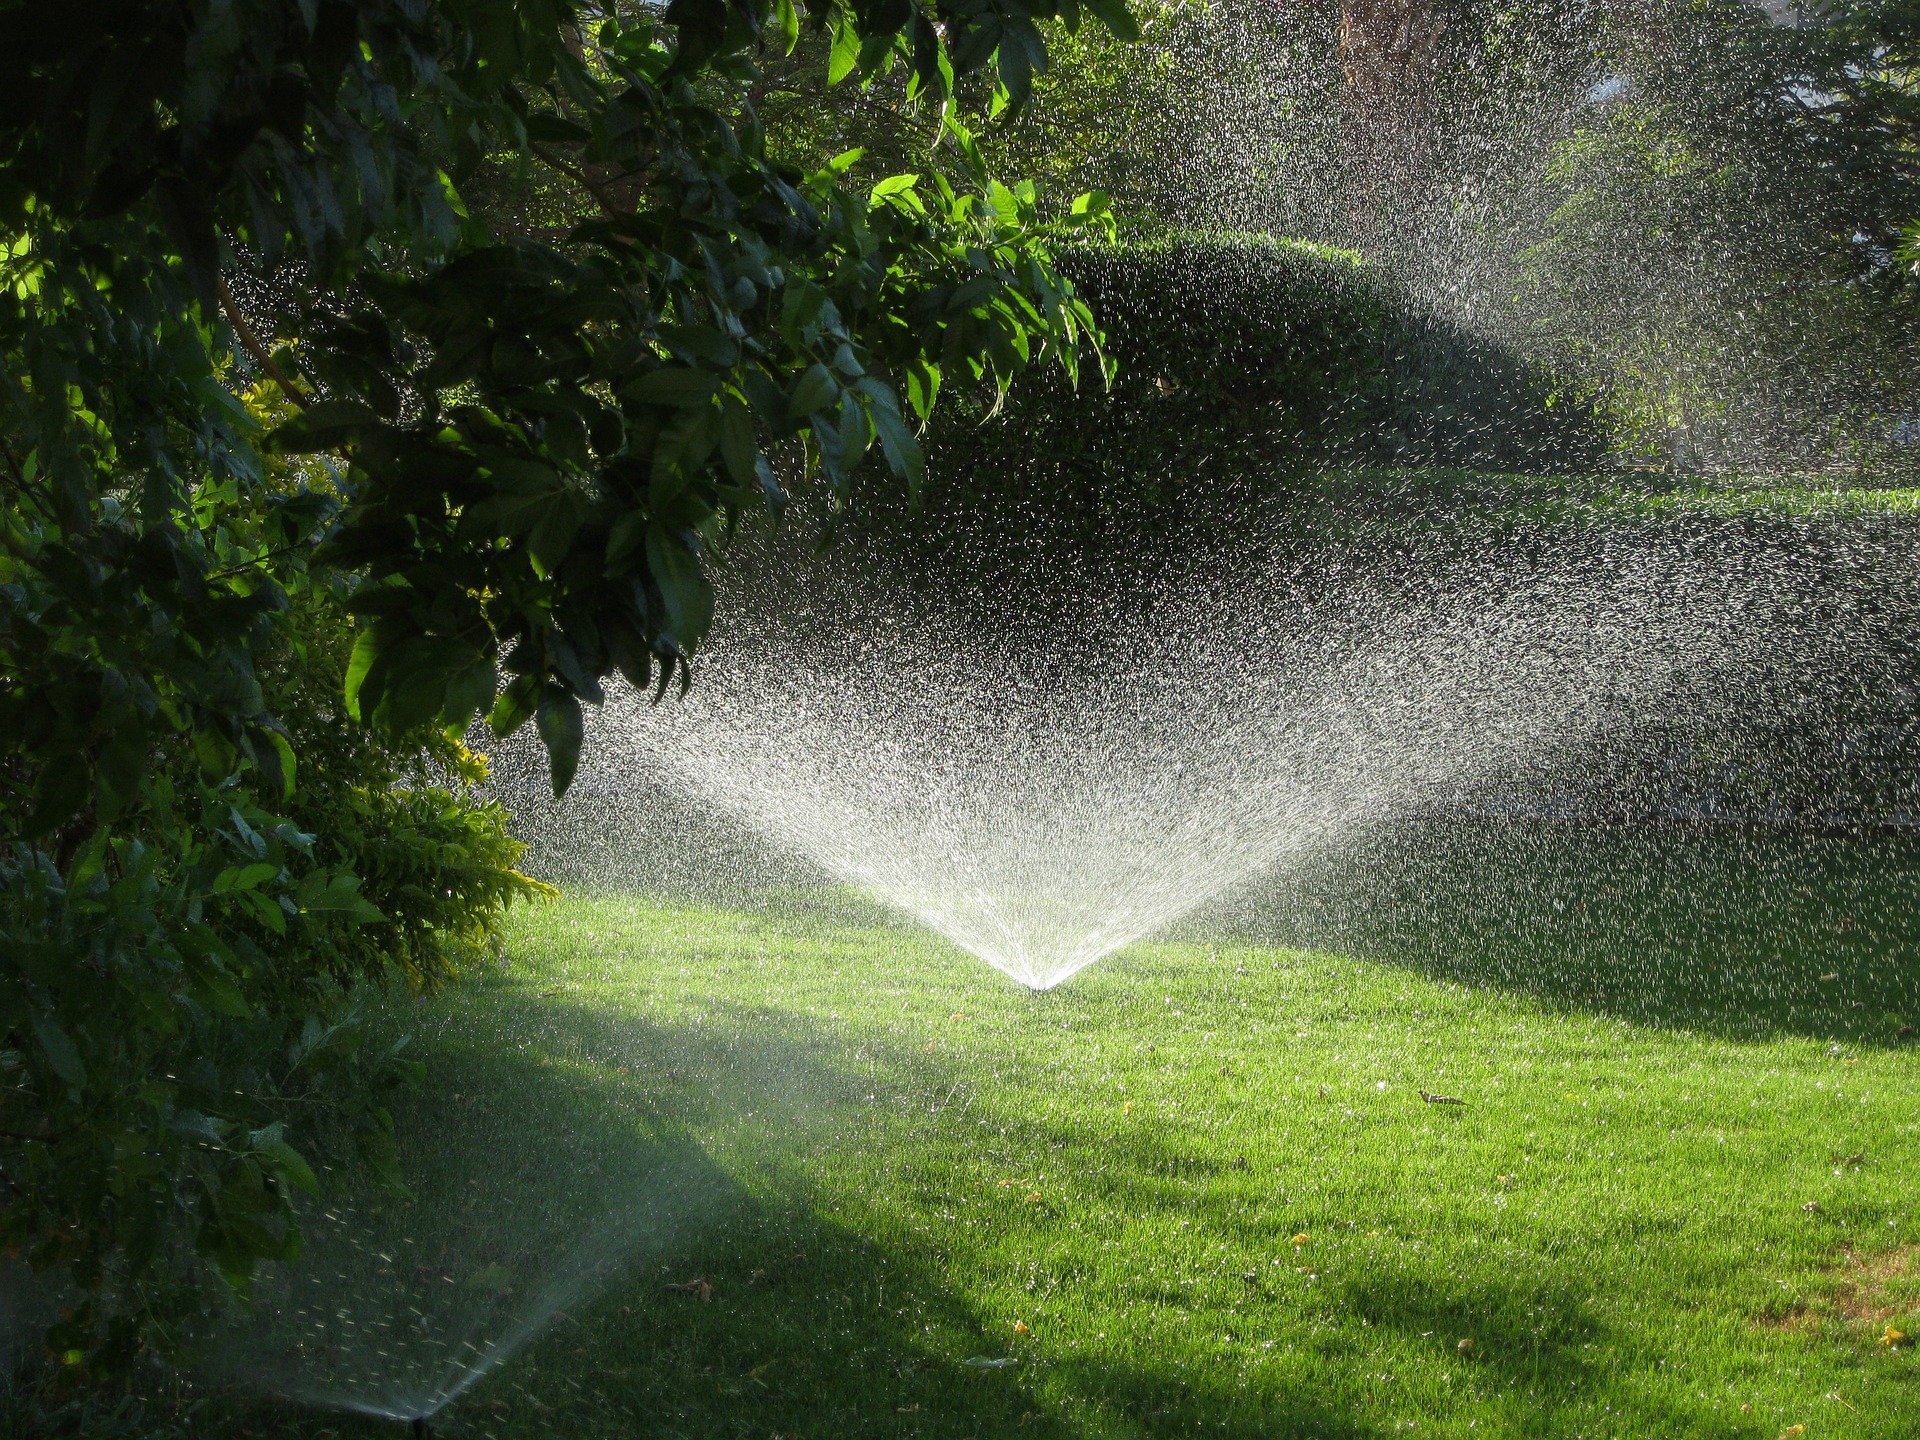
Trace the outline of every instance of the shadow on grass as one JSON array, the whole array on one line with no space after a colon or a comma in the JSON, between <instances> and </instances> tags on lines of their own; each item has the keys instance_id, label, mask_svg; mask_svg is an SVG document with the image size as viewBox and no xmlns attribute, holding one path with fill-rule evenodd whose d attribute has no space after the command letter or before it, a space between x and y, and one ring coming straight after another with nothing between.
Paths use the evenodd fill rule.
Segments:
<instances>
[{"instance_id":1,"label":"shadow on grass","mask_svg":"<svg viewBox=\"0 0 1920 1440\"><path fill-rule=\"evenodd\" d=\"M1581 1351L1605 1339L1603 1328L1568 1284L1550 1275L1526 1286L1498 1285L1462 1277L1395 1273L1367 1276L1328 1292L1329 1305L1372 1326L1423 1341L1500 1373L1510 1381L1530 1383L1545 1376L1564 1389L1568 1381L1589 1378L1593 1368Z\"/></svg>"},{"instance_id":2,"label":"shadow on grass","mask_svg":"<svg viewBox=\"0 0 1920 1440\"><path fill-rule=\"evenodd\" d=\"M952 1104L979 1076L957 1059L863 1032L855 1046L841 1032L789 1011L712 1005L698 1022L652 1023L505 983L483 983L434 1043L427 1090L412 1099L402 1125L433 1152L416 1202L439 1216L478 1181L517 1192L503 1211L536 1228L514 1242L550 1244L536 1217L579 1212L585 1202L666 1171L695 1175L703 1201L610 1265L524 1348L446 1411L440 1433L504 1440L538 1437L1137 1437L1197 1434L1378 1440L1393 1429L1393 1366L1431 1349L1455 1371L1460 1393L1527 1417L1516 1433L1559 1433L1556 1415L1596 1383L1589 1348L1607 1338L1571 1289L1552 1273L1509 1287L1401 1256L1311 1293L1267 1294L1225 1271L1155 1288L1151 1252L1121 1263L1140 1317L1184 1336L1158 1364L1149 1345L1083 1346L1016 1339L982 1287L1016 1223L1035 1232L1018 1246L1068 1300L1090 1258L1071 1218L1009 1208L993 1234L935 1221L945 1199L980 1181L979 1146L1061 1154L1061 1163L1099 1171L1104 1200L1131 1222L1187 1223L1229 1251L1271 1249L1286 1217L1249 1211L1250 1178L1174 1137L1134 1132L1122 1146L1016 1104ZM319 1437L399 1436L399 1426L254 1403L232 1409L221 1434ZM859 1208L818 1179L842 1161L897 1187L922 1186L922 1204ZM1255 1321L1320 1352L1306 1368L1262 1374L1263 1354L1246 1341ZM475 1127L445 1117L486 1094L485 1144L459 1138ZM1201 1364L1186 1336L1218 1330L1223 1347Z\"/></svg>"},{"instance_id":3,"label":"shadow on grass","mask_svg":"<svg viewBox=\"0 0 1920 1440\"><path fill-rule=\"evenodd\" d=\"M846 1040L788 1012L715 1009L702 1024L657 1025L496 985L430 1045L429 1081L399 1115L415 1179L412 1205L346 1217L353 1244L317 1243L301 1313L324 1314L321 1331L291 1337L283 1325L250 1353L255 1383L215 1399L218 1432L239 1437L399 1437L403 1424L303 1402L341 1393L343 1371L362 1364L368 1404L440 1383L443 1345L417 1350L420 1323L485 1344L522 1320L526 1309L473 1290L471 1277L509 1268L534 1293L553 1278L530 1273L543 1252L556 1273L589 1270L592 1284L436 1419L436 1433L513 1439L522 1436L1120 1436L1186 1433L1200 1416L1229 1433L1362 1440L1377 1433L1311 1396L1251 1402L1193 1375L1075 1357L1052 1360L1024 1345L947 1278L960 1236L865 1233L842 1218L809 1177L845 1147L885 1145L889 1126L919 1126L967 1077L918 1051ZM1144 1211L1182 1204L1162 1183L1179 1158L1151 1145L1137 1157L1143 1189L1126 1200ZM649 1173L671 1188L644 1227L622 1221ZM1055 1129L1038 1126L1010 1143L1058 1144ZM1029 1128L996 1113L996 1134ZM352 1317L346 1340L331 1317ZM598 1224L600 1239L567 1232Z\"/></svg>"},{"instance_id":4,"label":"shadow on grass","mask_svg":"<svg viewBox=\"0 0 1920 1440\"><path fill-rule=\"evenodd\" d=\"M649 1024L496 981L472 984L426 1044L427 1084L395 1106L414 1199L402 1203L349 1184L314 1221L308 1257L262 1305L268 1317L221 1365L220 1433L241 1436L402 1436L404 1421L360 1412L426 1410L460 1379L462 1365L501 1346L500 1362L459 1393L435 1421L436 1433L498 1437L883 1433L990 1434L1016 1429L1039 1410L1020 1369L965 1363L1006 1357L925 1256L893 1253L815 1209L800 1175L835 1143L859 1143L877 1078L831 1038L754 1011L714 1016L715 1023Z\"/></svg>"},{"instance_id":5,"label":"shadow on grass","mask_svg":"<svg viewBox=\"0 0 1920 1440\"><path fill-rule=\"evenodd\" d=\"M1361 843L1240 896L1202 923L1237 940L1339 950L1465 984L1521 991L1563 1008L1603 1012L1635 1023L1745 1040L1791 1034L1881 1047L1910 1044L1920 1010L1920 839L1862 839L1498 822L1428 826Z\"/></svg>"}]
</instances>

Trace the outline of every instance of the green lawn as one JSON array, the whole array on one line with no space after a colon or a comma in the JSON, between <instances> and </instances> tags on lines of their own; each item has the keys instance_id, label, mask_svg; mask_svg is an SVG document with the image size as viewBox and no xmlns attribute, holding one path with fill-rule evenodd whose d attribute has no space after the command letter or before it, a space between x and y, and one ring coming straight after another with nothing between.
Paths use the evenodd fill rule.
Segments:
<instances>
[{"instance_id":1,"label":"green lawn","mask_svg":"<svg viewBox=\"0 0 1920 1440\"><path fill-rule=\"evenodd\" d=\"M447 1411L447 1433L508 1436L1114 1436L1909 1437L1920 1433L1915 1351L1878 1343L1889 1324L1919 1336L1919 1059L1899 1029L1920 1007L1912 911L1920 851L1861 843L1564 838L1380 860L1111 958L1052 994L1032 995L943 943L843 895L793 891L742 906L585 894L523 916L507 967L472 980L418 1021L430 1077L401 1115L420 1197L361 1222L415 1248L369 1247L421 1306L510 1321L558 1274L561 1316ZM314 1411L223 1406L222 1433L392 1435L398 1427ZM1346 915L1340 950L1290 948L1279 939ZM309 1345L309 1358L373 1375L352 1351ZM1429 1106L1419 1088L1467 1102Z\"/></svg>"}]
</instances>

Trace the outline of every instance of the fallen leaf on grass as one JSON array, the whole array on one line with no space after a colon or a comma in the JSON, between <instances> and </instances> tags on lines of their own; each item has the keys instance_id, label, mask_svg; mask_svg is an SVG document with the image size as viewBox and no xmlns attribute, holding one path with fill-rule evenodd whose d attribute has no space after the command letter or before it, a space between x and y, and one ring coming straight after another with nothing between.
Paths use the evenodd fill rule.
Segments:
<instances>
[{"instance_id":1,"label":"fallen leaf on grass","mask_svg":"<svg viewBox=\"0 0 1920 1440\"><path fill-rule=\"evenodd\" d=\"M1824 1214L1824 1208L1818 1201L1809 1201L1802 1205L1802 1210L1807 1213L1814 1214Z\"/></svg>"},{"instance_id":2,"label":"fallen leaf on grass","mask_svg":"<svg viewBox=\"0 0 1920 1440\"><path fill-rule=\"evenodd\" d=\"M1014 1188L1016 1182L1011 1179L1003 1179L998 1182L998 1188L1003 1189L1009 1189Z\"/></svg>"},{"instance_id":3,"label":"fallen leaf on grass","mask_svg":"<svg viewBox=\"0 0 1920 1440\"><path fill-rule=\"evenodd\" d=\"M1459 1340L1456 1348L1458 1353L1465 1355L1472 1353L1475 1348L1475 1342L1473 1338L1467 1337Z\"/></svg>"},{"instance_id":4,"label":"fallen leaf on grass","mask_svg":"<svg viewBox=\"0 0 1920 1440\"><path fill-rule=\"evenodd\" d=\"M1297 1247L1301 1247L1308 1243L1310 1237L1305 1231L1292 1236L1292 1243Z\"/></svg>"},{"instance_id":5,"label":"fallen leaf on grass","mask_svg":"<svg viewBox=\"0 0 1920 1440\"><path fill-rule=\"evenodd\" d=\"M1035 1191L1026 1196L1026 1202L1032 1204L1041 1202L1042 1196L1040 1192Z\"/></svg>"},{"instance_id":6,"label":"fallen leaf on grass","mask_svg":"<svg viewBox=\"0 0 1920 1440\"><path fill-rule=\"evenodd\" d=\"M1014 1333L1019 1334L1031 1334L1030 1327L1023 1321L1015 1320L1013 1327Z\"/></svg>"},{"instance_id":7,"label":"fallen leaf on grass","mask_svg":"<svg viewBox=\"0 0 1920 1440\"><path fill-rule=\"evenodd\" d=\"M689 1295L696 1295L705 1303L711 1303L713 1296L713 1286L704 1278L696 1278L687 1282L675 1283L667 1283L664 1288L669 1291Z\"/></svg>"},{"instance_id":8,"label":"fallen leaf on grass","mask_svg":"<svg viewBox=\"0 0 1920 1440\"><path fill-rule=\"evenodd\" d=\"M1803 1424L1795 1424L1789 1426L1781 1432L1780 1440L1789 1440L1793 1437L1804 1435L1807 1427Z\"/></svg>"},{"instance_id":9,"label":"fallen leaf on grass","mask_svg":"<svg viewBox=\"0 0 1920 1440\"><path fill-rule=\"evenodd\" d=\"M1888 1322L1878 1343L1889 1348L1897 1347L1909 1343L1909 1335Z\"/></svg>"}]
</instances>

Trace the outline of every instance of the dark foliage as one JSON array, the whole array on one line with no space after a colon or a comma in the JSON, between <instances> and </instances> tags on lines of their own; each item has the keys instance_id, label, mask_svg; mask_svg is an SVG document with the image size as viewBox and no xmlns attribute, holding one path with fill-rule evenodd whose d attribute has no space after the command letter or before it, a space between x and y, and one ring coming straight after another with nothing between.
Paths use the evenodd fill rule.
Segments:
<instances>
[{"instance_id":1,"label":"dark foliage","mask_svg":"<svg viewBox=\"0 0 1920 1440\"><path fill-rule=\"evenodd\" d=\"M1592 468L1605 454L1606 438L1587 399L1490 344L1422 313L1368 265L1348 253L1262 237L1198 236L1075 249L1061 263L1100 312L1118 375L1103 395L1079 395L1043 381L1025 386L992 413L959 409L939 419L929 437L930 476L925 514L896 521L906 531L949 539L987 527L1005 535L1037 529L1073 551L1154 543L1154 536L1204 542L1208 532L1243 528L1253 513L1290 495L1297 478L1333 465L1438 464L1552 472Z\"/></svg>"},{"instance_id":2,"label":"dark foliage","mask_svg":"<svg viewBox=\"0 0 1920 1440\"><path fill-rule=\"evenodd\" d=\"M41 1267L63 1266L84 1298L51 1337L63 1357L96 1370L169 1333L213 1273L244 1296L256 1261L298 1257L293 1195L317 1184L306 1150L337 1130L392 1172L378 1095L398 1061L361 1052L351 1000L370 981L430 985L532 885L514 873L502 815L462 794L478 771L452 737L484 713L504 732L534 720L564 789L604 677L683 683L710 616L709 556L741 516L785 503L790 489L842 498L869 450L911 485L923 463L913 430L945 380L999 391L1026 364L1057 359L1072 376L1092 317L1052 265L1034 191L989 177L971 134L938 103L967 75L1016 108L1046 55L1037 24L1082 13L1051 0L972 6L677 0L671 7L397 0L116 0L70 24L29 5L0 11L0 1197L0 1240ZM757 52L793 46L803 25L829 40L829 78L856 81L898 65L944 121L941 164L853 189L851 155L805 169L769 161L751 102ZM1117 33L1132 32L1121 0L1086 7ZM477 204L534 197L537 214ZM1073 222L1105 223L1088 197Z\"/></svg>"}]
</instances>

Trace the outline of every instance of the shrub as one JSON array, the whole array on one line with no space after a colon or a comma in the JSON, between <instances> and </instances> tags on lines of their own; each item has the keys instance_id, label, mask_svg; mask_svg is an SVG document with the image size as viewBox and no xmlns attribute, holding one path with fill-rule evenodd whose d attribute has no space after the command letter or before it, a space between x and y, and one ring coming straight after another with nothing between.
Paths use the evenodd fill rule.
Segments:
<instances>
[{"instance_id":1,"label":"shrub","mask_svg":"<svg viewBox=\"0 0 1920 1440\"><path fill-rule=\"evenodd\" d=\"M1604 433L1592 404L1498 347L1424 313L1354 254L1293 241L1228 234L1179 236L1068 251L1060 263L1100 317L1119 374L1105 394L1036 375L990 414L978 407L937 415L930 436L926 515L910 521L897 506L881 523L937 535L1017 513L1022 525L1049 526L1073 545L1243 524L1249 510L1287 489L1296 474L1328 465L1414 463L1557 471L1593 468L1607 452Z\"/></svg>"},{"instance_id":2,"label":"shrub","mask_svg":"<svg viewBox=\"0 0 1920 1440\"><path fill-rule=\"evenodd\" d=\"M171 534L135 525L108 494L96 509L64 517L27 485L9 510L0 569L0 1246L42 1270L60 1266L81 1295L48 1337L68 1363L110 1370L143 1342L170 1343L191 1311L247 1291L256 1261L298 1259L294 1193L316 1190L314 1149L348 1144L397 1185L391 1125L380 1096L409 1070L401 1052L373 1047L359 1023L359 998L372 985L430 988L493 939L508 903L546 889L518 873L503 810L471 793L484 767L456 738L429 728L391 739L348 721L339 702L354 633L339 580L307 571L303 539L328 517L323 491L269 474L205 483ZM183 606L220 621L194 630L178 622ZM197 570L167 562L176 547L202 560Z\"/></svg>"}]
</instances>

